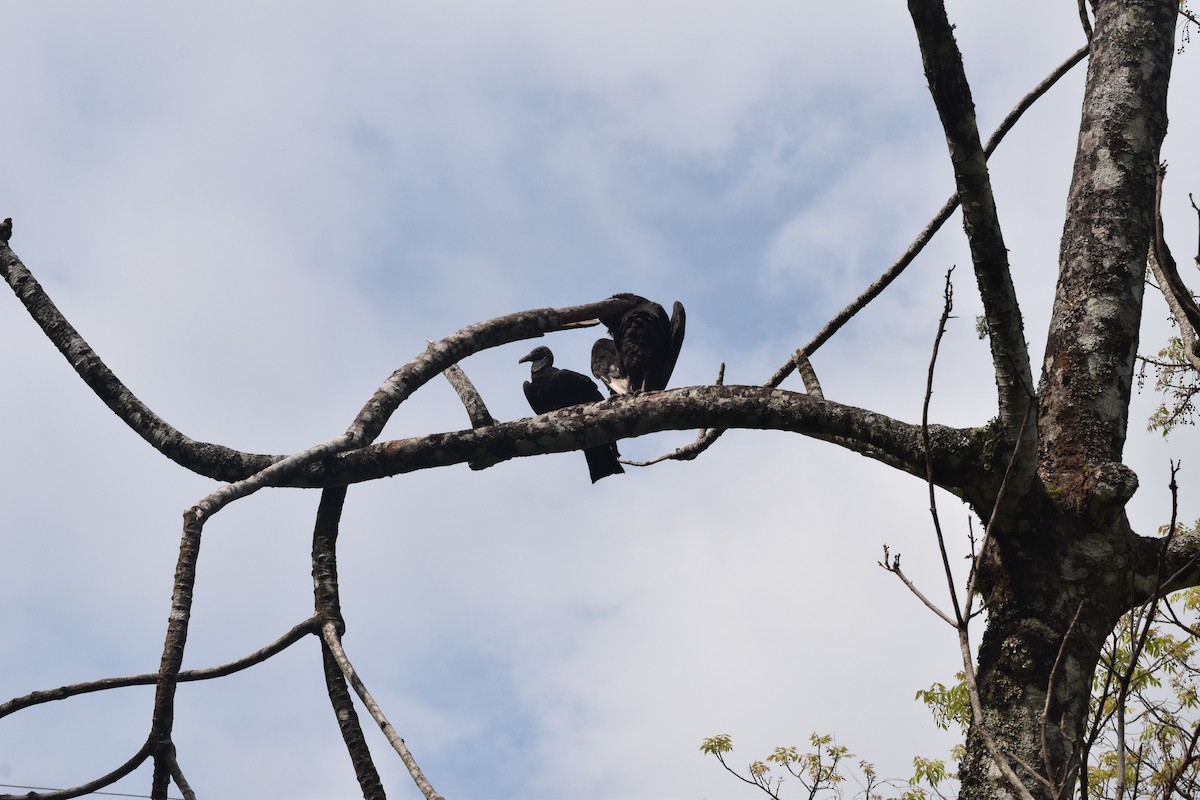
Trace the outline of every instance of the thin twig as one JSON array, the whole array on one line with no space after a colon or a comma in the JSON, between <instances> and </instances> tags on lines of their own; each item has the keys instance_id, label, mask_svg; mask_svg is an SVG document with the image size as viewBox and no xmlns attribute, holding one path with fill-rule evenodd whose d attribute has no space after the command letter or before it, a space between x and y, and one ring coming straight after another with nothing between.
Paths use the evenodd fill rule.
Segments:
<instances>
[{"instance_id":1,"label":"thin twig","mask_svg":"<svg viewBox=\"0 0 1200 800\"><path fill-rule=\"evenodd\" d=\"M929 432L929 411L933 390L935 368L940 347L953 306L953 293L952 274L955 267L952 266L946 273L944 288L944 303L933 345L927 373L927 380L922 411L921 433L925 459L926 479L931 514L944 569L957 627L961 628L965 622L955 586L955 581L948 554L937 508L936 497L936 489Z\"/></svg>"},{"instance_id":2,"label":"thin twig","mask_svg":"<svg viewBox=\"0 0 1200 800\"><path fill-rule=\"evenodd\" d=\"M405 743L392 726L353 668L343 648L335 623L327 620L322 628L323 639L349 683L358 695L408 769L414 781L427 800L445 800L435 790L423 774Z\"/></svg>"},{"instance_id":3,"label":"thin twig","mask_svg":"<svg viewBox=\"0 0 1200 800\"><path fill-rule=\"evenodd\" d=\"M200 681L230 675L265 661L308 635L319 634L319 619L314 616L296 626L275 641L256 651L232 662L208 668L181 671L178 676L178 682ZM144 673L138 675L115 677L64 686L55 689L39 691L0 704L0 718L32 706L94 692L139 685L153 685L157 679L157 673Z\"/></svg>"},{"instance_id":4,"label":"thin twig","mask_svg":"<svg viewBox=\"0 0 1200 800\"><path fill-rule=\"evenodd\" d=\"M877 563L887 571L897 576L908 589L931 611L951 627L958 628L958 623L929 600L903 572L900 567L900 555L898 554L889 560L889 549L885 543L884 548L884 559Z\"/></svg>"},{"instance_id":5,"label":"thin twig","mask_svg":"<svg viewBox=\"0 0 1200 800\"><path fill-rule=\"evenodd\" d=\"M639 467L651 466L666 460L692 460L702 453L720 436L723 431L719 429L702 428L697 433L696 439L692 442L675 450L647 461L636 461L620 459L622 464ZM725 363L721 361L716 379L713 385L718 386L724 385Z\"/></svg>"},{"instance_id":6,"label":"thin twig","mask_svg":"<svg viewBox=\"0 0 1200 800\"><path fill-rule=\"evenodd\" d=\"M855 299L838 313L802 347L797 350L763 385L777 388L799 365L797 354L809 358L852 318L876 298L907 268L959 206L960 199L956 190L948 199L896 261ZM985 157L991 156L1007 134L1027 110L1087 55L1089 48L1085 46L1075 51L1020 100L989 137L983 148ZM692 460L714 443L723 433L725 429L715 429L707 432L694 443L648 463L669 459Z\"/></svg>"},{"instance_id":7,"label":"thin twig","mask_svg":"<svg viewBox=\"0 0 1200 800\"><path fill-rule=\"evenodd\" d=\"M1115 793L1116 800L1122 800L1126 791L1125 716L1124 708L1126 699L1129 695L1138 662L1149 638L1164 583L1163 574L1166 553L1177 529L1178 499L1178 488L1176 477L1180 465L1171 460L1169 486L1172 507L1168 532L1162 547L1163 558L1159 558L1156 570L1154 588L1148 601L1142 605L1143 621L1139 631L1134 613L1129 614L1130 650L1126 668L1119 676L1117 684L1118 690L1116 700L1117 767Z\"/></svg>"}]
</instances>

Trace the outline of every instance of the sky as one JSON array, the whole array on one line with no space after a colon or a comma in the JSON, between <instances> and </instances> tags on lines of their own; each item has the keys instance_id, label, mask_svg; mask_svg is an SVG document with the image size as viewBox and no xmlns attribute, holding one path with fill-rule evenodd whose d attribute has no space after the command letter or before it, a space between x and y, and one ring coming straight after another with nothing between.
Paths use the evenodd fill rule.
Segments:
<instances>
[{"instance_id":1,"label":"sky","mask_svg":"<svg viewBox=\"0 0 1200 800\"><path fill-rule=\"evenodd\" d=\"M952 176L909 21L900 3L642 1L637 3L240 3L54 2L6 6L0 216L14 218L13 248L84 337L143 401L188 436L254 452L293 453L341 433L380 382L434 340L476 321L524 309L592 302L624 290L688 307L688 334L672 384L710 384L724 362L727 383L761 383L900 254L952 191ZM462 465L350 487L339 546L347 653L436 788L448 798L754 798L698 746L706 736L729 733L737 766L826 732L888 777L908 776L913 756L943 757L953 745L913 694L958 670L955 636L876 563L887 543L919 586L946 600L923 484L849 452L788 433L731 432L696 462L662 464L590 485L579 453L514 460L477 473ZM0 393L0 612L6 649L0 684L3 698L93 678L153 671L160 657L183 511L216 486L162 458L94 399L13 298L0 298L4 391ZM318 643L308 639L267 663L232 677L179 688L175 732L183 772L202 798L326 798L357 791L323 688ZM917 422L946 269L955 264L955 315L944 341L930 415L943 425L981 425L995 413L995 391L958 215L899 280L812 359L828 398ZM317 492L273 488L232 505L206 526L185 668L222 664L261 647L312 614L309 548ZM1034 363L1044 346L1083 82L1081 65L1028 114L990 162ZM143 743L153 690L139 687L37 707L0 720L0 784L71 787L118 766ZM985 136L1020 98L1083 42L1074 2L948 2ZM1127 454L1142 483L1129 508L1136 529L1148 533L1169 517L1168 459L1182 459L1180 518L1200 518L1193 430L1162 437L1142 429L1156 401L1149 387L1135 398ZM1184 264L1197 230L1186 192L1200 190L1196 46L1175 59L1165 225ZM552 346L559 365L584 371L595 330L565 332L480 353L462 363L497 419L527 417L522 356L537 343ZM402 406L383 434L393 439L468 426L449 384L435 380ZM399 761L360 710L390 797L419 797ZM621 442L626 458L652 458L691 440L685 431ZM1162 300L1148 293L1142 352L1154 353L1169 332ZM938 501L957 556L964 552L969 510L944 493ZM148 766L113 789L146 794Z\"/></svg>"}]
</instances>

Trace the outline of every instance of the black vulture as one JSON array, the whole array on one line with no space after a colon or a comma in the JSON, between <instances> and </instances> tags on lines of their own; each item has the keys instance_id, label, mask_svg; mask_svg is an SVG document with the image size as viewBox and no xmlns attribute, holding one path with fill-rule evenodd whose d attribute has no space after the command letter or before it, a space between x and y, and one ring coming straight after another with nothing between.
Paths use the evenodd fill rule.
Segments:
<instances>
[{"instance_id":1,"label":"black vulture","mask_svg":"<svg viewBox=\"0 0 1200 800\"><path fill-rule=\"evenodd\" d=\"M631 389L629 377L625 374L614 340L608 338L601 338L594 343L591 353L591 372L604 383L609 391L610 395L629 394Z\"/></svg>"},{"instance_id":2,"label":"black vulture","mask_svg":"<svg viewBox=\"0 0 1200 800\"><path fill-rule=\"evenodd\" d=\"M517 362L531 362L531 380L524 382L523 387L530 406L535 413L542 414L569 406L600 401L603 397L593 381L582 374L569 370L555 368L553 364L554 356L550 349L540 345ZM615 443L584 449L592 483L604 477L625 472L618 461L619 453Z\"/></svg>"},{"instance_id":3,"label":"black vulture","mask_svg":"<svg viewBox=\"0 0 1200 800\"><path fill-rule=\"evenodd\" d=\"M604 382L613 395L665 389L673 372L685 334L686 316L683 305L676 300L670 320L661 305L636 295L623 293L613 297L635 301L635 305L625 312L599 318L612 336L612 340L602 339L593 344L592 373Z\"/></svg>"}]
</instances>

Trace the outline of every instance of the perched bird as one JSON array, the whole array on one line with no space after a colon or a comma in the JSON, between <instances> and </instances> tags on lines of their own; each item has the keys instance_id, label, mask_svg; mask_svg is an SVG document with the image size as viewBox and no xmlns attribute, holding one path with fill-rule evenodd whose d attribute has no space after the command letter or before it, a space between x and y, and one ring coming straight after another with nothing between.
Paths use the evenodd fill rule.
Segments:
<instances>
[{"instance_id":1,"label":"perched bird","mask_svg":"<svg viewBox=\"0 0 1200 800\"><path fill-rule=\"evenodd\" d=\"M593 381L584 375L570 370L559 369L553 366L554 356L550 349L540 345L517 362L531 362L531 380L524 382L523 387L530 406L535 413L541 414L569 406L600 401L603 397ZM618 461L619 453L615 443L584 449L592 483L604 477L625 472Z\"/></svg>"},{"instance_id":2,"label":"perched bird","mask_svg":"<svg viewBox=\"0 0 1200 800\"><path fill-rule=\"evenodd\" d=\"M605 383L613 395L665 389L673 372L685 334L686 316L683 305L676 300L669 320L662 306L637 295L622 293L613 297L631 300L637 303L625 312L599 318L611 334L612 340L601 339L594 344L592 352L592 370L594 375Z\"/></svg>"},{"instance_id":3,"label":"perched bird","mask_svg":"<svg viewBox=\"0 0 1200 800\"><path fill-rule=\"evenodd\" d=\"M0 241L6 243L10 240L12 232L12 218L5 218L1 224L0 222Z\"/></svg>"},{"instance_id":4,"label":"perched bird","mask_svg":"<svg viewBox=\"0 0 1200 800\"><path fill-rule=\"evenodd\" d=\"M629 378L625 373L614 341L609 338L601 338L594 343L591 353L591 372L604 383L609 391L610 395L629 394L631 389Z\"/></svg>"}]
</instances>

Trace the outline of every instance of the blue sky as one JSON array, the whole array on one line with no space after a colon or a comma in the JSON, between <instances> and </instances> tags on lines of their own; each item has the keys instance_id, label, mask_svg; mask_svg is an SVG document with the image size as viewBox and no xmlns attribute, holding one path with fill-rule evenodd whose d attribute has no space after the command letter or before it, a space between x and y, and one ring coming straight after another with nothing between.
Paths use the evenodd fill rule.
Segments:
<instances>
[{"instance_id":1,"label":"blue sky","mask_svg":"<svg viewBox=\"0 0 1200 800\"><path fill-rule=\"evenodd\" d=\"M779 3L209 4L202 10L142 3L38 3L5 9L2 216L15 218L14 248L85 337L145 403L190 436L258 452L292 452L339 434L382 380L434 340L474 321L521 309L589 302L622 290L687 304L690 325L674 384L709 383L725 361L728 382L760 383L899 254L952 190L944 145L902 5ZM435 785L448 798L754 797L697 750L705 735L732 733L738 764L827 731L889 776L907 775L912 755L941 756L950 746L912 694L956 671L954 636L875 564L886 542L932 594L942 587L922 485L829 445L783 434L732 432L698 462L666 464L589 485L578 453L509 462L478 474L459 467L351 487L340 546L348 653ZM214 487L160 458L94 399L12 299L0 300L4 361L0 616L6 633L2 696L103 676L148 671L158 663L182 511ZM352 794L353 779L323 692L315 641L246 674L180 690L176 732L184 772L203 797L319 798ZM944 271L956 262L957 316L945 340L932 416L945 424L981 424L995 412L987 349L973 332L977 305L957 215L898 283L813 359L829 398L917 421ZM232 506L207 527L186 666L219 664L258 648L312 613L308 553L316 493L270 489ZM1080 67L1034 109L993 158L994 181L1034 359L1043 347L1084 72ZM120 764L144 739L151 690L126 690L25 711L0 722L0 783L72 786ZM1082 41L1073 3L956 1L949 3L985 132ZM1196 54L1190 49L1175 62L1167 224L1185 255L1196 228L1185 194L1196 189ZM1139 431L1153 398L1140 396L1128 454L1143 483L1130 508L1143 532L1165 520L1167 459L1196 452L1189 430L1166 441ZM526 417L524 342L477 355L463 364L497 418ZM463 428L467 419L449 387L433 382L400 409L385 437ZM585 370L592 330L549 338L561 365ZM418 796L380 736L371 741L392 797ZM627 457L652 457L691 439L685 432L621 443ZM1165 335L1165 308L1149 296L1145 351ZM967 509L944 497L945 524L963 534ZM145 768L116 788L140 793L150 785ZM1185 490L1182 518L1200 513Z\"/></svg>"}]
</instances>

